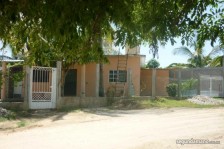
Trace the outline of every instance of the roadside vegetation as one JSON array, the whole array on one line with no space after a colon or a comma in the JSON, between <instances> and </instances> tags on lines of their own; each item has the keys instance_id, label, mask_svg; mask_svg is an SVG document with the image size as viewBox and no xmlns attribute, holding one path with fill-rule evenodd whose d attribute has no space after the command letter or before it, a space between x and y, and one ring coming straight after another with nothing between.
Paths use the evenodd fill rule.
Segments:
<instances>
[{"instance_id":1,"label":"roadside vegetation","mask_svg":"<svg viewBox=\"0 0 224 149\"><path fill-rule=\"evenodd\" d=\"M30 111L22 111L10 110L0 107L0 124L4 122L12 122L13 124L13 128L19 128L27 126L29 124L28 119L31 118L31 114ZM0 128L0 132L3 128L3 131L5 126L0 125L1 126Z\"/></svg>"},{"instance_id":2,"label":"roadside vegetation","mask_svg":"<svg viewBox=\"0 0 224 149\"><path fill-rule=\"evenodd\" d=\"M139 109L156 108L172 108L179 107L196 108L205 108L220 107L224 107L224 104L218 105L201 105L190 102L184 99L178 99L166 97L157 97L154 99L147 99L149 98L143 99L125 99L119 100L113 103L111 107L110 105L110 108L115 109L125 109L129 110L134 109Z\"/></svg>"},{"instance_id":3,"label":"roadside vegetation","mask_svg":"<svg viewBox=\"0 0 224 149\"><path fill-rule=\"evenodd\" d=\"M3 131L3 132L8 131L22 130L28 128L38 127L42 126L38 123L44 120L51 119L50 121L54 122L56 120L61 118L69 113L73 113L77 112L77 114L91 110L90 111L90 113L95 110L97 109L78 109L74 107L66 107L61 109L55 110L41 110L17 111L9 110L2 108L1 109L2 114L0 116L0 132ZM126 99L120 99L114 100L114 102L107 106L108 110L135 110L140 109L161 108L175 108L179 107L188 108L207 108L224 107L224 104L218 105L201 105L190 102L188 100L184 99L176 99L173 97L156 97L155 99L149 98L145 97L147 98L143 98L139 99L138 98ZM85 114L80 117L77 117L76 121L77 120L83 117ZM218 101L221 98L217 98Z\"/></svg>"}]
</instances>

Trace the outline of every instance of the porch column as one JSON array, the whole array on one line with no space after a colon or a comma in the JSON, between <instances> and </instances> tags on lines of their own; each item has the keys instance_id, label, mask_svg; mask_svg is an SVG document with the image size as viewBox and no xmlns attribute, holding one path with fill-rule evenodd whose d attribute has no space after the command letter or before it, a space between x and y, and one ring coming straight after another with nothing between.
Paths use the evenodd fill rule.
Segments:
<instances>
[{"instance_id":1,"label":"porch column","mask_svg":"<svg viewBox=\"0 0 224 149\"><path fill-rule=\"evenodd\" d=\"M99 77L100 79L99 73L100 75L100 68L99 64L96 64L96 83L95 81L96 85L95 96L98 97L99 97L99 84L100 80Z\"/></svg>"},{"instance_id":2,"label":"porch column","mask_svg":"<svg viewBox=\"0 0 224 149\"><path fill-rule=\"evenodd\" d=\"M86 89L85 91L86 85L86 66L84 63L81 68L81 97L85 97L85 93Z\"/></svg>"},{"instance_id":3,"label":"porch column","mask_svg":"<svg viewBox=\"0 0 224 149\"><path fill-rule=\"evenodd\" d=\"M133 97L131 96L135 95L133 87L132 78L132 73L130 68L128 68L127 75L127 80L128 84L127 82L128 86L128 91L127 96L129 97Z\"/></svg>"},{"instance_id":4,"label":"porch column","mask_svg":"<svg viewBox=\"0 0 224 149\"><path fill-rule=\"evenodd\" d=\"M2 80L1 93L1 100L7 99L6 98L6 77L5 79L7 70L6 63L5 61L2 61L2 78L1 82Z\"/></svg>"},{"instance_id":5,"label":"porch column","mask_svg":"<svg viewBox=\"0 0 224 149\"><path fill-rule=\"evenodd\" d=\"M222 61L222 78L223 76L222 85L222 97L224 97L224 54L223 52Z\"/></svg>"}]
</instances>

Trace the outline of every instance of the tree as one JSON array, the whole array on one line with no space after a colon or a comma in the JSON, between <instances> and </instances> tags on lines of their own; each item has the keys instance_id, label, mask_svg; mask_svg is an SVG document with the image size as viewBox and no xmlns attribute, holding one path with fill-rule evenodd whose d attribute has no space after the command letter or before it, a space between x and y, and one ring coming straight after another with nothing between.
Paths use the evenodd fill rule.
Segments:
<instances>
[{"instance_id":1,"label":"tree","mask_svg":"<svg viewBox=\"0 0 224 149\"><path fill-rule=\"evenodd\" d=\"M222 14L224 10L219 8L224 2L216 0L193 0L189 1L183 0L166 1L162 0L115 0L111 1L99 0L95 1L89 0L85 1L75 0L20 0L0 0L0 37L6 45L8 42L13 48L15 53L24 52L28 54L26 61L32 63L39 61L48 64L49 60L65 60L66 63L84 63L105 61L105 59L100 41L102 37L107 36L113 37L117 45L125 46L127 44L132 47L143 43L147 43L154 56L157 54L159 40L163 45L169 40L173 45L175 42L174 37L182 36L182 42L189 41L196 31L198 35L198 42L203 43L207 38L214 42L218 37L222 43L224 39L222 30L223 27L222 22L224 17ZM208 7L212 9L207 12Z\"/></svg>"},{"instance_id":2,"label":"tree","mask_svg":"<svg viewBox=\"0 0 224 149\"><path fill-rule=\"evenodd\" d=\"M157 68L161 65L160 64L156 59L152 59L147 63L146 68Z\"/></svg>"},{"instance_id":3,"label":"tree","mask_svg":"<svg viewBox=\"0 0 224 149\"><path fill-rule=\"evenodd\" d=\"M205 53L205 51L202 47L205 45L201 45L195 42L190 46L194 48L195 49L191 50L188 48L184 46L174 49L174 55L178 55L176 54L187 56L188 58L188 64L182 66L194 68L199 67L204 67L209 65L212 59L212 55L213 56L220 52L220 50L218 49L214 49L207 55L203 54Z\"/></svg>"},{"instance_id":4,"label":"tree","mask_svg":"<svg viewBox=\"0 0 224 149\"><path fill-rule=\"evenodd\" d=\"M192 66L190 64L180 63L173 63L168 66L166 67L169 68L189 68Z\"/></svg>"}]
</instances>

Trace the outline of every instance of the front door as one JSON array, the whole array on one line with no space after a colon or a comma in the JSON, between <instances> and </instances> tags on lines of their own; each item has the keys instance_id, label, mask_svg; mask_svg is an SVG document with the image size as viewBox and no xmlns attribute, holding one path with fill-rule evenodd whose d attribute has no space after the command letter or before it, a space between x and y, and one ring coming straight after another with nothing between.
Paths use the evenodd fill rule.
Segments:
<instances>
[{"instance_id":1,"label":"front door","mask_svg":"<svg viewBox=\"0 0 224 149\"><path fill-rule=\"evenodd\" d=\"M77 69L69 69L65 77L64 92L64 96L76 96L77 86Z\"/></svg>"}]
</instances>

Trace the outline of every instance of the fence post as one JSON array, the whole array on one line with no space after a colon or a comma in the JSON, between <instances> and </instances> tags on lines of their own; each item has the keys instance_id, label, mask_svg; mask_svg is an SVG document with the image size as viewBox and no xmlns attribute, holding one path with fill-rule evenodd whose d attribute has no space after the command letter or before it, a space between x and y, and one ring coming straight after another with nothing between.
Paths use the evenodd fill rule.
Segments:
<instances>
[{"instance_id":1,"label":"fence post","mask_svg":"<svg viewBox=\"0 0 224 149\"><path fill-rule=\"evenodd\" d=\"M128 74L127 73L127 78L128 84L127 82L128 86L127 90L128 88L128 95L127 93L128 97L131 97L135 95L135 92L132 80L132 71L129 67L127 72Z\"/></svg>"},{"instance_id":2,"label":"fence post","mask_svg":"<svg viewBox=\"0 0 224 149\"><path fill-rule=\"evenodd\" d=\"M155 98L156 94L156 69L153 68L152 71L152 98Z\"/></svg>"},{"instance_id":3,"label":"fence post","mask_svg":"<svg viewBox=\"0 0 224 149\"><path fill-rule=\"evenodd\" d=\"M222 83L222 97L224 97L224 63L223 63L222 72L222 78L223 76ZM223 62L224 62L224 55L223 57Z\"/></svg>"},{"instance_id":4,"label":"fence post","mask_svg":"<svg viewBox=\"0 0 224 149\"><path fill-rule=\"evenodd\" d=\"M96 83L95 81L96 85L95 96L96 97L98 98L99 96L99 91L100 77L100 64L96 64Z\"/></svg>"},{"instance_id":5,"label":"fence post","mask_svg":"<svg viewBox=\"0 0 224 149\"><path fill-rule=\"evenodd\" d=\"M30 85L31 87L30 80L31 80L30 75L30 67L28 66L23 67L25 68L25 73L24 88L24 109L29 109L29 105L30 95Z\"/></svg>"},{"instance_id":6,"label":"fence post","mask_svg":"<svg viewBox=\"0 0 224 149\"><path fill-rule=\"evenodd\" d=\"M197 91L197 95L200 95L200 88L201 84L200 86L201 82L201 78L199 74L198 75L197 77L198 79Z\"/></svg>"},{"instance_id":7,"label":"fence post","mask_svg":"<svg viewBox=\"0 0 224 149\"><path fill-rule=\"evenodd\" d=\"M180 94L181 88L181 71L182 70L178 69L178 98L182 97L181 96L181 92Z\"/></svg>"},{"instance_id":8,"label":"fence post","mask_svg":"<svg viewBox=\"0 0 224 149\"><path fill-rule=\"evenodd\" d=\"M62 62L61 61L57 61L57 67L56 82L56 107L57 109L60 105L61 95L61 75L62 71L61 73L62 67Z\"/></svg>"},{"instance_id":9,"label":"fence post","mask_svg":"<svg viewBox=\"0 0 224 149\"><path fill-rule=\"evenodd\" d=\"M84 98L85 98L86 94L86 66L84 63L81 68L81 97Z\"/></svg>"},{"instance_id":10,"label":"fence post","mask_svg":"<svg viewBox=\"0 0 224 149\"><path fill-rule=\"evenodd\" d=\"M1 94L1 100L5 100L6 98L6 91L7 93L6 86L6 74L7 70L6 63L5 61L2 61L2 79Z\"/></svg>"}]
</instances>

